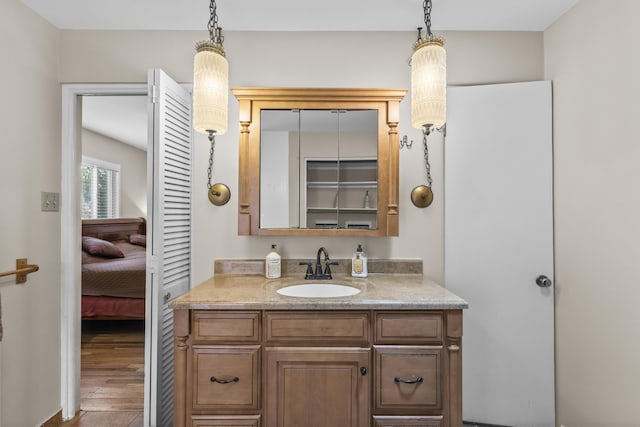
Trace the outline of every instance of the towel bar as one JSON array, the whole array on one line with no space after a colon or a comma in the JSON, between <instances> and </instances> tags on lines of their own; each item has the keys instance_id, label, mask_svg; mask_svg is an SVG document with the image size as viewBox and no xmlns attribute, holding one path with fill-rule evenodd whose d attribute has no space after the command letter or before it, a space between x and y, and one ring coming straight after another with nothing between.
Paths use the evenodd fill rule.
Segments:
<instances>
[{"instance_id":1,"label":"towel bar","mask_svg":"<svg viewBox=\"0 0 640 427\"><path fill-rule=\"evenodd\" d=\"M28 264L27 258L23 258L19 259L16 259L16 269L14 270L4 272L0 272L0 277L12 275L16 275L16 284L25 283L27 279L27 275L31 273L35 272L39 270L39 266L34 264Z\"/></svg>"}]
</instances>

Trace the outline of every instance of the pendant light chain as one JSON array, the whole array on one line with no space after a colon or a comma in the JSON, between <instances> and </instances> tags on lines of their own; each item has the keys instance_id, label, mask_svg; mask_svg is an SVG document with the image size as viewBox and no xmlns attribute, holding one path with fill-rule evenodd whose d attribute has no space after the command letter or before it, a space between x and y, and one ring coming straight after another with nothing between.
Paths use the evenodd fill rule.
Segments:
<instances>
[{"instance_id":1,"label":"pendant light chain","mask_svg":"<svg viewBox=\"0 0 640 427\"><path fill-rule=\"evenodd\" d=\"M424 158L426 174L427 181L427 185L430 189L432 185L432 179L430 170L431 166L430 167L428 148L427 139L427 135L429 135L429 129L425 126L423 129L423 140Z\"/></svg>"},{"instance_id":2,"label":"pendant light chain","mask_svg":"<svg viewBox=\"0 0 640 427\"><path fill-rule=\"evenodd\" d=\"M207 188L209 189L212 187L211 180L212 182L213 164L214 157L215 143L215 133L210 131L209 135L209 139L211 143L209 161L209 163L207 171L208 177Z\"/></svg>"},{"instance_id":3,"label":"pendant light chain","mask_svg":"<svg viewBox=\"0 0 640 427\"><path fill-rule=\"evenodd\" d=\"M216 31L218 27L218 22L217 9L216 5L215 0L211 0L209 9L210 13L210 18L207 26L209 33L211 42L213 42Z\"/></svg>"},{"instance_id":4,"label":"pendant light chain","mask_svg":"<svg viewBox=\"0 0 640 427\"><path fill-rule=\"evenodd\" d=\"M423 3L424 16L424 20L426 27L427 32L427 36L432 36L431 27L431 21L432 1L430 0L424 0Z\"/></svg>"}]
</instances>

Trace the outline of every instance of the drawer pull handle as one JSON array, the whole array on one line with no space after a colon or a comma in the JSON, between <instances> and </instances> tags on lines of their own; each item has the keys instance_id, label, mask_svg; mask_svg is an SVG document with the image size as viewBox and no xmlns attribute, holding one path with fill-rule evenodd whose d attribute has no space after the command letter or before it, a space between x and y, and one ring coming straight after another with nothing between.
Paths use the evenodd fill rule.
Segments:
<instances>
[{"instance_id":1,"label":"drawer pull handle","mask_svg":"<svg viewBox=\"0 0 640 427\"><path fill-rule=\"evenodd\" d=\"M220 384L224 384L235 383L239 381L239 379L238 377L228 378L217 378L214 376L213 375L210 379L210 381L215 383L216 382Z\"/></svg>"},{"instance_id":2,"label":"drawer pull handle","mask_svg":"<svg viewBox=\"0 0 640 427\"><path fill-rule=\"evenodd\" d=\"M424 382L422 377L417 377L414 379L404 379L399 377L395 377L394 380L396 383L415 384Z\"/></svg>"}]
</instances>

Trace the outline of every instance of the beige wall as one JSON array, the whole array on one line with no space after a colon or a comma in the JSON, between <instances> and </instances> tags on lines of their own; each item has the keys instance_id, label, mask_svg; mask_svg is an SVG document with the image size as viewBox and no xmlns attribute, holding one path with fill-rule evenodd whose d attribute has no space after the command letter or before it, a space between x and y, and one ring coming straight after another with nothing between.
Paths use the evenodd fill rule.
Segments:
<instances>
[{"instance_id":1,"label":"beige wall","mask_svg":"<svg viewBox=\"0 0 640 427\"><path fill-rule=\"evenodd\" d=\"M82 140L82 155L120 165L120 217L126 218L133 217L146 217L147 208L146 203L146 152L116 140L83 128L81 136Z\"/></svg>"},{"instance_id":2,"label":"beige wall","mask_svg":"<svg viewBox=\"0 0 640 427\"><path fill-rule=\"evenodd\" d=\"M10 264L14 258L25 256L42 267L25 286L12 285L8 278L0 282L3 305L4 340L0 345L0 418L2 426L34 426L55 413L60 408L60 279L60 214L39 212L40 191L60 191L60 90L58 82L145 82L147 69L160 66L180 82L191 82L193 42L206 37L206 32L98 31L57 31L16 0L4 0L0 21L0 44L5 60L0 75L7 84L0 123L6 143L0 145L0 171L4 201L0 215L2 229L1 262ZM388 87L409 88L409 69L407 64L415 34L408 33L229 33L225 42L231 66L231 86ZM196 136L194 278L197 283L212 274L212 260L222 257L239 258L264 256L271 242L278 243L284 257L309 257L321 244L329 248L333 257L349 258L359 239L275 238L237 237L237 199L224 207L212 207L205 196L208 146L205 136ZM423 258L426 274L441 281L443 267L442 147L438 136L430 143L436 198L429 210L414 209L408 200L411 188L425 180L419 143L401 153L400 238L362 239L371 257ZM471 84L536 80L543 78L542 33L448 33L449 77L450 84ZM238 113L237 101L230 99L230 131L217 140L215 180L228 183L237 195L237 158L238 124L232 120ZM401 133L418 142L421 133L409 127L409 99L401 103Z\"/></svg>"},{"instance_id":3,"label":"beige wall","mask_svg":"<svg viewBox=\"0 0 640 427\"><path fill-rule=\"evenodd\" d=\"M0 278L0 293L2 300L2 320L4 335L0 346L0 424L4 427L34 427L58 411L60 404L60 213L40 211L40 191L60 192L60 90L57 78L59 32L40 18L17 0L2 0L0 16L0 51L2 55L0 79L3 83L3 101L0 105L0 197L0 271L15 268L15 259L25 257L40 266L40 271L30 275L26 284L15 285L15 277Z\"/></svg>"},{"instance_id":4,"label":"beige wall","mask_svg":"<svg viewBox=\"0 0 640 427\"><path fill-rule=\"evenodd\" d=\"M583 0L545 32L545 75L554 82L555 229L556 262L557 370L558 422L567 426L640 426L640 317L638 309L640 298L640 166L640 128L637 121L640 116L640 25L640 2L633 0L601 1Z\"/></svg>"},{"instance_id":5,"label":"beige wall","mask_svg":"<svg viewBox=\"0 0 640 427\"><path fill-rule=\"evenodd\" d=\"M558 422L570 426L639 425L640 343L636 338L640 323L635 302L640 299L638 260L640 256L640 194L635 187L640 180L638 133L640 62L638 52L640 4L633 0L602 1L584 0L543 34L535 33L447 32L449 84L474 84L554 79L554 123L557 319L557 354ZM59 214L39 212L40 191L60 191L60 99L56 69L62 82L145 82L147 68L161 67L179 81L191 82L193 43L206 36L205 32L97 31L56 31L16 0L4 0L0 20L0 47L5 59L0 75L6 83L0 124L5 142L0 144L0 193L5 201L0 210L0 268L10 267L13 259L25 256L42 267L25 285L15 286L10 279L0 279L4 336L0 349L0 424L4 426L34 426L57 411L60 399L59 382ZM229 33L225 43L231 63L231 86L408 87L412 33ZM236 198L224 207L211 207L205 195L208 146L205 136L196 136L194 270L196 283L211 275L213 258L262 257L273 240L285 257L309 257L319 245L327 245L333 257L349 257L357 241L353 239L260 238L236 236ZM426 211L413 208L408 197L411 188L424 180L419 145L401 151L401 235L397 238L363 240L372 257L423 258L426 275L442 280L442 158L441 141L430 141L436 199ZM237 194L237 103L231 97L229 132L218 139L215 179L230 184L233 194ZM400 134L419 142L420 134L409 126L409 99L402 102Z\"/></svg>"},{"instance_id":6,"label":"beige wall","mask_svg":"<svg viewBox=\"0 0 640 427\"><path fill-rule=\"evenodd\" d=\"M402 101L400 133L417 142L413 150L401 150L400 207L400 237L368 239L340 238L237 237L238 139L238 103L231 96L229 110L229 132L217 138L214 180L224 182L231 187L232 201L222 208L209 204L206 194L206 174L209 146L205 136L196 135L194 182L194 280L197 284L212 274L213 260L217 258L261 258L268 252L271 243L276 243L283 257L312 257L320 246L326 246L333 258L349 258L358 243L362 242L372 258L423 258L425 274L441 282L443 275L442 143L439 134L430 143L436 200L429 209L422 210L412 207L409 196L411 188L424 182L423 158L420 147L421 133L409 126L409 100ZM410 75L408 61L415 36L413 32L391 33L231 32L226 35L225 46L230 64L230 86L311 87L373 87L408 88ZM206 32L62 31L60 77L63 82L144 82L147 68L161 67L180 82L191 82L193 48L194 42L205 37ZM541 33L447 32L450 84L470 84L538 80L543 78L543 42Z\"/></svg>"}]
</instances>

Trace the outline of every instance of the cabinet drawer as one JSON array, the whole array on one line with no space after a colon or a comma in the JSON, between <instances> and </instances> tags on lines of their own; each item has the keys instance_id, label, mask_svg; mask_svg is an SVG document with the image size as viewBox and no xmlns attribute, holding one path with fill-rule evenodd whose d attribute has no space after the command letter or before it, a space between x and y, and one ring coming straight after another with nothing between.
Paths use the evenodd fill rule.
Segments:
<instances>
[{"instance_id":1,"label":"cabinet drawer","mask_svg":"<svg viewBox=\"0 0 640 427\"><path fill-rule=\"evenodd\" d=\"M412 344L441 343L443 338L443 315L439 312L432 313L422 312L417 313L397 312L377 312L375 315L375 344Z\"/></svg>"},{"instance_id":2,"label":"cabinet drawer","mask_svg":"<svg viewBox=\"0 0 640 427\"><path fill-rule=\"evenodd\" d=\"M409 409L419 413L423 411L441 409L443 347L409 346L387 346L383 347L374 347L375 391L375 408L380 410L403 409Z\"/></svg>"},{"instance_id":3,"label":"cabinet drawer","mask_svg":"<svg viewBox=\"0 0 640 427\"><path fill-rule=\"evenodd\" d=\"M260 338L260 312L193 311L193 336L195 341L245 343L258 342Z\"/></svg>"},{"instance_id":4,"label":"cabinet drawer","mask_svg":"<svg viewBox=\"0 0 640 427\"><path fill-rule=\"evenodd\" d=\"M265 329L266 341L271 343L276 342L296 343L313 345L324 344L335 344L364 345L369 344L370 327L369 312L306 312L302 313L290 312L265 312Z\"/></svg>"},{"instance_id":5,"label":"cabinet drawer","mask_svg":"<svg viewBox=\"0 0 640 427\"><path fill-rule=\"evenodd\" d=\"M233 415L221 415L219 416L196 416L192 417L191 427L260 427L260 416L258 415L239 416Z\"/></svg>"},{"instance_id":6,"label":"cabinet drawer","mask_svg":"<svg viewBox=\"0 0 640 427\"><path fill-rule=\"evenodd\" d=\"M194 410L205 409L236 409L257 410L260 406L260 350L260 346L216 347L194 346L192 361L192 406Z\"/></svg>"},{"instance_id":7,"label":"cabinet drawer","mask_svg":"<svg viewBox=\"0 0 640 427\"><path fill-rule=\"evenodd\" d=\"M443 416L374 416L374 420L373 427L442 427Z\"/></svg>"}]
</instances>

